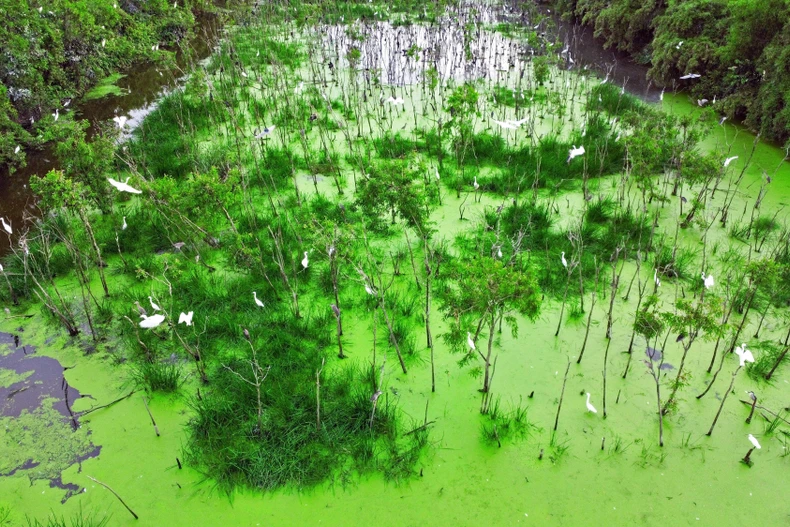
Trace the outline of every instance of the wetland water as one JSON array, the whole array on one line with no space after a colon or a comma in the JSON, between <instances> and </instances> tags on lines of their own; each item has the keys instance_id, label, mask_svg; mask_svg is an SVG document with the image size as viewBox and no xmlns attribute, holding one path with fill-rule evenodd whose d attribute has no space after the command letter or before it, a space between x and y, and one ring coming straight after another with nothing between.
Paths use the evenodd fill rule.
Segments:
<instances>
[{"instance_id":1,"label":"wetland water","mask_svg":"<svg viewBox=\"0 0 790 527\"><path fill-rule=\"evenodd\" d=\"M608 412L603 419L601 376L607 297L599 300L584 363L574 364L585 330L584 320L566 322L559 337L553 336L560 309L559 302L546 302L536 322L521 321L518 338L505 331L497 336L500 351L495 388L504 409L523 404L531 424L524 439L503 441L502 447L480 441L479 380L460 367L444 345L436 345L437 391L430 393L430 368L425 359L411 363L409 375L400 373L392 356L385 375L386 396L397 400L406 414L421 422L427 401L432 444L417 467L421 475L397 484L372 475L347 486L326 484L307 492L283 491L264 494L241 490L229 499L191 468L177 466L191 410L187 403L196 384L190 381L178 395L152 395L149 405L162 435L156 436L140 393L80 420L82 434L65 453L53 448L70 436L50 434L28 447L47 454L50 478L33 478L22 468L0 479L0 506L11 505L18 519L25 513L44 519L50 510L67 516L81 509L112 515L112 525L322 525L685 525L786 524L790 511L781 496L787 491L787 452L780 433L766 434L763 422L743 423L749 408L738 402L746 390L759 390L761 404L778 411L788 405L787 373L782 371L773 384L756 384L741 374L713 436L704 435L729 382L730 360L710 395L698 401L692 395L703 387L712 343L702 343L688 361L692 376L678 409L665 420L664 449L657 447L654 386L643 365L643 340L636 348L632 373L624 381L618 374L625 364L635 299L617 305L609 359ZM53 336L33 307L31 320L4 320L0 340L0 369L8 380L0 393L5 416L46 405L67 416L61 378L92 398L69 391L73 412L117 399L129 391L128 373L107 354L86 355L77 341ZM398 29L383 23L362 28L368 34L361 67L381 70L388 92L418 104L413 85L420 78L419 67L409 69L401 51L416 42L428 47L437 37L418 27ZM500 78L519 48L497 33L481 32L472 51L490 59L465 62L457 27L445 29L445 79ZM748 211L767 173L773 175L762 208L772 213L781 209L790 192L790 173L780 150L761 144L739 187L734 209ZM478 204L445 188L442 205L432 214L440 237L451 239L483 215L484 207L497 207L502 200L485 194ZM344 320L345 348L353 363L366 364L370 345L370 317L361 312ZM703 146L747 158L753 137L735 126L716 127ZM658 96L619 62L611 81L653 99ZM562 226L581 210L585 202L577 190L556 200ZM328 57L345 57L344 31L331 25L323 36ZM86 478L91 475L115 488L141 517L136 523L107 491ZM663 107L676 114L699 112L682 95L664 95ZM25 453L15 449L21 432L6 428L2 446L31 468ZM753 432L762 442L752 469L738 462L750 446L745 437ZM567 363L571 361L558 434L551 433ZM782 319L771 317L764 332L772 338L785 334ZM681 347L673 337L662 351L676 367ZM691 228L680 235L686 245L699 249L700 234ZM617 185L616 177L598 179L594 193L603 194ZM54 480L84 491L61 504L70 491L50 487ZM405 128L411 117L404 112L388 121L393 129ZM711 245L726 243L727 233L721 228L711 231ZM313 192L313 178L299 179L301 193ZM329 177L315 186L327 195L334 195ZM555 125L549 119L533 128L536 135ZM41 360L41 369L32 374L24 361ZM599 413L584 411L587 391ZM562 87L572 76L557 72L554 82ZM26 329L18 346L11 335L18 326ZM444 321L434 323L437 336L448 330ZM634 274L633 262L626 264L625 279ZM466 220L459 220L459 207L466 207ZM591 47L587 40L578 39L583 50ZM723 191L711 200L725 200ZM677 201L663 206L672 211ZM664 290L677 288L669 281Z\"/></svg>"}]
</instances>

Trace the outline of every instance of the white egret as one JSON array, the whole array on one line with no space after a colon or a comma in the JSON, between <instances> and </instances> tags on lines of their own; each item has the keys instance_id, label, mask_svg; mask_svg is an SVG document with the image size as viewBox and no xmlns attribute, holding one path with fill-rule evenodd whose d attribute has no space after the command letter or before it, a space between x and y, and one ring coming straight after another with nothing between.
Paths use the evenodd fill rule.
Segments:
<instances>
[{"instance_id":1,"label":"white egret","mask_svg":"<svg viewBox=\"0 0 790 527\"><path fill-rule=\"evenodd\" d=\"M685 80L692 79L700 78L702 76L699 74L692 73L680 77L679 79L681 80Z\"/></svg>"},{"instance_id":2,"label":"white egret","mask_svg":"<svg viewBox=\"0 0 790 527\"><path fill-rule=\"evenodd\" d=\"M253 291L253 294L254 300L257 306L262 308L264 307L264 303L257 297L257 292Z\"/></svg>"},{"instance_id":3,"label":"white egret","mask_svg":"<svg viewBox=\"0 0 790 527\"><path fill-rule=\"evenodd\" d=\"M106 39L102 39L102 40L101 44L103 48L106 46Z\"/></svg>"},{"instance_id":4,"label":"white egret","mask_svg":"<svg viewBox=\"0 0 790 527\"><path fill-rule=\"evenodd\" d=\"M684 42L685 41L679 41L677 45L676 44L676 49L680 49L680 48Z\"/></svg>"},{"instance_id":5,"label":"white egret","mask_svg":"<svg viewBox=\"0 0 790 527\"><path fill-rule=\"evenodd\" d=\"M656 286L657 287L661 285L661 283L660 279L657 275L657 269L654 269L654 282Z\"/></svg>"},{"instance_id":6,"label":"white egret","mask_svg":"<svg viewBox=\"0 0 790 527\"><path fill-rule=\"evenodd\" d=\"M54 119L54 121L57 121L59 118L59 109L56 109L54 113L52 115Z\"/></svg>"},{"instance_id":7,"label":"white egret","mask_svg":"<svg viewBox=\"0 0 790 527\"><path fill-rule=\"evenodd\" d=\"M309 262L308 257L308 251L304 251L304 256L302 260L301 259L301 264L304 269L307 269L308 267Z\"/></svg>"},{"instance_id":8,"label":"white egret","mask_svg":"<svg viewBox=\"0 0 790 527\"><path fill-rule=\"evenodd\" d=\"M132 187L128 184L130 177L127 177L125 182L121 182L117 181L112 178L107 178L110 184L114 187L119 191L123 192L127 192L135 194L141 194L141 191Z\"/></svg>"},{"instance_id":9,"label":"white egret","mask_svg":"<svg viewBox=\"0 0 790 527\"><path fill-rule=\"evenodd\" d=\"M526 117L519 120L508 120L508 122L515 125L519 127L526 123L528 120L528 118Z\"/></svg>"},{"instance_id":10,"label":"white egret","mask_svg":"<svg viewBox=\"0 0 790 527\"><path fill-rule=\"evenodd\" d=\"M501 250L501 246L500 245L497 249L497 257L501 259L503 256L503 254Z\"/></svg>"},{"instance_id":11,"label":"white egret","mask_svg":"<svg viewBox=\"0 0 790 527\"><path fill-rule=\"evenodd\" d=\"M597 413L597 409L591 404L590 399L591 395L588 391L586 394L587 399L586 402L586 406L588 411L593 413Z\"/></svg>"},{"instance_id":12,"label":"white egret","mask_svg":"<svg viewBox=\"0 0 790 527\"><path fill-rule=\"evenodd\" d=\"M664 90L663 88L659 96L659 100L662 101L663 101L664 95Z\"/></svg>"},{"instance_id":13,"label":"white egret","mask_svg":"<svg viewBox=\"0 0 790 527\"><path fill-rule=\"evenodd\" d=\"M149 301L152 308L156 311L161 311L161 308L153 301L151 296L149 296Z\"/></svg>"},{"instance_id":14,"label":"white egret","mask_svg":"<svg viewBox=\"0 0 790 527\"><path fill-rule=\"evenodd\" d=\"M476 349L475 343L471 336L471 332L467 332L467 344L473 352Z\"/></svg>"},{"instance_id":15,"label":"white egret","mask_svg":"<svg viewBox=\"0 0 790 527\"><path fill-rule=\"evenodd\" d=\"M123 219L122 230L126 230L127 226L126 216L123 216Z\"/></svg>"},{"instance_id":16,"label":"white egret","mask_svg":"<svg viewBox=\"0 0 790 527\"><path fill-rule=\"evenodd\" d=\"M755 448L760 449L761 449L761 446L757 439L751 434L748 434L748 438Z\"/></svg>"},{"instance_id":17,"label":"white egret","mask_svg":"<svg viewBox=\"0 0 790 527\"><path fill-rule=\"evenodd\" d=\"M400 97L394 98L391 96L384 101L388 103L395 105L403 105L405 101Z\"/></svg>"},{"instance_id":18,"label":"white egret","mask_svg":"<svg viewBox=\"0 0 790 527\"><path fill-rule=\"evenodd\" d=\"M3 228L9 235L13 233L12 228L10 224L6 222L4 217L0 217L0 224L1 222Z\"/></svg>"},{"instance_id":19,"label":"white egret","mask_svg":"<svg viewBox=\"0 0 790 527\"><path fill-rule=\"evenodd\" d=\"M501 127L507 129L515 130L519 128L519 125L517 125L511 122L507 121L502 121L494 120L492 121Z\"/></svg>"},{"instance_id":20,"label":"white egret","mask_svg":"<svg viewBox=\"0 0 790 527\"><path fill-rule=\"evenodd\" d=\"M438 182L440 179L440 175L438 170L439 169L435 167L435 177Z\"/></svg>"},{"instance_id":21,"label":"white egret","mask_svg":"<svg viewBox=\"0 0 790 527\"><path fill-rule=\"evenodd\" d=\"M139 323L140 327L150 329L158 327L165 320L165 316L160 314L156 314L149 317L145 315L140 315L143 320Z\"/></svg>"},{"instance_id":22,"label":"white egret","mask_svg":"<svg viewBox=\"0 0 790 527\"><path fill-rule=\"evenodd\" d=\"M21 148L18 144L15 148L14 153L14 154L18 154L20 152Z\"/></svg>"},{"instance_id":23,"label":"white egret","mask_svg":"<svg viewBox=\"0 0 790 527\"><path fill-rule=\"evenodd\" d=\"M0 266L0 272L3 272L4 270L4 269L1 263Z\"/></svg>"},{"instance_id":24,"label":"white egret","mask_svg":"<svg viewBox=\"0 0 790 527\"><path fill-rule=\"evenodd\" d=\"M727 116L724 116L720 119L719 124L721 127L726 120L727 120Z\"/></svg>"},{"instance_id":25,"label":"white egret","mask_svg":"<svg viewBox=\"0 0 790 527\"><path fill-rule=\"evenodd\" d=\"M725 167L725 168L729 166L730 163L736 159L738 159L739 156L731 156L733 157L726 158L723 166Z\"/></svg>"},{"instance_id":26,"label":"white egret","mask_svg":"<svg viewBox=\"0 0 790 527\"><path fill-rule=\"evenodd\" d=\"M742 345L735 348L735 354L739 356L740 366L744 366L746 362L755 363L754 357L751 351L746 348L746 344L742 342Z\"/></svg>"},{"instance_id":27,"label":"white egret","mask_svg":"<svg viewBox=\"0 0 790 527\"><path fill-rule=\"evenodd\" d=\"M473 186L476 191L479 190L480 186L477 181L476 175L474 178L473 185Z\"/></svg>"},{"instance_id":28,"label":"white egret","mask_svg":"<svg viewBox=\"0 0 790 527\"><path fill-rule=\"evenodd\" d=\"M704 271L701 275L705 288L708 289L714 286L715 285L713 276L709 274L706 278Z\"/></svg>"},{"instance_id":29,"label":"white egret","mask_svg":"<svg viewBox=\"0 0 790 527\"><path fill-rule=\"evenodd\" d=\"M120 129L123 129L128 119L126 116L114 116L112 120L117 124Z\"/></svg>"},{"instance_id":30,"label":"white egret","mask_svg":"<svg viewBox=\"0 0 790 527\"><path fill-rule=\"evenodd\" d=\"M704 98L700 99L698 99L697 102L698 106L702 107L708 103L709 101L708 99Z\"/></svg>"},{"instance_id":31,"label":"white egret","mask_svg":"<svg viewBox=\"0 0 790 527\"><path fill-rule=\"evenodd\" d=\"M184 323L188 326L192 326L193 312L194 311L191 311L188 313L181 312L179 318L178 324Z\"/></svg>"},{"instance_id":32,"label":"white egret","mask_svg":"<svg viewBox=\"0 0 790 527\"><path fill-rule=\"evenodd\" d=\"M566 163L570 163L571 160L578 156L584 155L585 153L585 149L583 145L577 148L574 144L573 147L569 152L569 155Z\"/></svg>"},{"instance_id":33,"label":"white egret","mask_svg":"<svg viewBox=\"0 0 790 527\"><path fill-rule=\"evenodd\" d=\"M565 256L565 252L563 251L561 254L561 262L563 266L567 269L568 268L568 264L567 260Z\"/></svg>"}]
</instances>

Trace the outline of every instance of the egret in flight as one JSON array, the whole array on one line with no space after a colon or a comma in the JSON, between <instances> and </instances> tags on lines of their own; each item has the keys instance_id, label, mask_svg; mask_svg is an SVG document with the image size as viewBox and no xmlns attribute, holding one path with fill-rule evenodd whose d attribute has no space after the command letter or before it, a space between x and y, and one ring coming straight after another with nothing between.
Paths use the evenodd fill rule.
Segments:
<instances>
[{"instance_id":1,"label":"egret in flight","mask_svg":"<svg viewBox=\"0 0 790 527\"><path fill-rule=\"evenodd\" d=\"M726 168L727 167L728 167L730 163L736 159L738 159L738 156L731 156L733 157L726 158L723 166Z\"/></svg>"},{"instance_id":2,"label":"egret in flight","mask_svg":"<svg viewBox=\"0 0 790 527\"><path fill-rule=\"evenodd\" d=\"M746 362L754 363L755 361L752 352L746 348L746 344L742 342L742 345L735 348L734 350L736 354L739 358L740 366L744 366Z\"/></svg>"},{"instance_id":3,"label":"egret in flight","mask_svg":"<svg viewBox=\"0 0 790 527\"><path fill-rule=\"evenodd\" d=\"M584 155L585 153L585 149L583 145L577 148L574 144L573 148L569 150L569 155L566 163L570 163L571 160L578 156Z\"/></svg>"},{"instance_id":4,"label":"egret in flight","mask_svg":"<svg viewBox=\"0 0 790 527\"><path fill-rule=\"evenodd\" d=\"M597 409L591 404L590 399L591 395L588 391L586 394L587 399L586 400L586 406L588 411L592 413L597 413Z\"/></svg>"},{"instance_id":5,"label":"egret in flight","mask_svg":"<svg viewBox=\"0 0 790 527\"><path fill-rule=\"evenodd\" d=\"M123 129L128 119L126 116L114 116L112 120L117 124L120 129Z\"/></svg>"},{"instance_id":6,"label":"egret in flight","mask_svg":"<svg viewBox=\"0 0 790 527\"><path fill-rule=\"evenodd\" d=\"M160 314L156 314L149 317L145 315L140 315L143 320L139 323L140 327L145 328L152 329L158 327L165 320L165 316Z\"/></svg>"},{"instance_id":7,"label":"egret in flight","mask_svg":"<svg viewBox=\"0 0 790 527\"><path fill-rule=\"evenodd\" d=\"M117 181L112 178L107 178L110 184L114 187L119 191L124 192L128 192L134 194L141 194L141 191L130 186L128 184L130 177L127 177L125 182L121 182Z\"/></svg>"},{"instance_id":8,"label":"egret in flight","mask_svg":"<svg viewBox=\"0 0 790 527\"><path fill-rule=\"evenodd\" d=\"M702 76L699 74L692 73L680 77L680 80L684 80L700 78Z\"/></svg>"},{"instance_id":9,"label":"egret in flight","mask_svg":"<svg viewBox=\"0 0 790 527\"><path fill-rule=\"evenodd\" d=\"M193 311L188 312L190 313L185 313L181 312L179 318L178 324L184 323L188 326L192 326Z\"/></svg>"}]
</instances>

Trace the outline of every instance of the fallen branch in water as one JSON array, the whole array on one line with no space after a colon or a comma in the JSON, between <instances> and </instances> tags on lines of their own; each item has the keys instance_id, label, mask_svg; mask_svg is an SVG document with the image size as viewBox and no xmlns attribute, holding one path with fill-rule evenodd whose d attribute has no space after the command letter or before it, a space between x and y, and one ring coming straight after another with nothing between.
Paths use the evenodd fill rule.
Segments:
<instances>
[{"instance_id":1,"label":"fallen branch in water","mask_svg":"<svg viewBox=\"0 0 790 527\"><path fill-rule=\"evenodd\" d=\"M85 476L109 490L121 503L133 516L136 520L140 518L137 515L124 501L114 490L104 483L90 476Z\"/></svg>"},{"instance_id":2,"label":"fallen branch in water","mask_svg":"<svg viewBox=\"0 0 790 527\"><path fill-rule=\"evenodd\" d=\"M121 401L130 397L139 390L132 390L128 394L113 401L107 404L95 407L79 412L78 411L75 415L79 418L92 412L105 408L109 407Z\"/></svg>"}]
</instances>

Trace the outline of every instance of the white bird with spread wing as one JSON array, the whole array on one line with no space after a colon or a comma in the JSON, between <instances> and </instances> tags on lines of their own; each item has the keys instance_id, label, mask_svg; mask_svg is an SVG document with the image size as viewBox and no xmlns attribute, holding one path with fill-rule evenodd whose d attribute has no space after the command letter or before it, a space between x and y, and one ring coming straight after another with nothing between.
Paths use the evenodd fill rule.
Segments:
<instances>
[{"instance_id":1,"label":"white bird with spread wing","mask_svg":"<svg viewBox=\"0 0 790 527\"><path fill-rule=\"evenodd\" d=\"M192 326L193 312L194 311L191 311L188 313L181 312L179 318L178 324L180 324L184 323L188 326Z\"/></svg>"},{"instance_id":2,"label":"white bird with spread wing","mask_svg":"<svg viewBox=\"0 0 790 527\"><path fill-rule=\"evenodd\" d=\"M747 362L754 363L755 361L754 357L751 351L746 348L746 344L742 342L742 345L735 348L734 351L739 358L741 368Z\"/></svg>"},{"instance_id":3,"label":"white bird with spread wing","mask_svg":"<svg viewBox=\"0 0 790 527\"><path fill-rule=\"evenodd\" d=\"M134 194L141 194L142 191L134 188L127 184L130 178L131 177L127 177L125 182L121 182L117 181L112 178L107 178L110 184L118 190L122 192L126 192Z\"/></svg>"},{"instance_id":4,"label":"white bird with spread wing","mask_svg":"<svg viewBox=\"0 0 790 527\"><path fill-rule=\"evenodd\" d=\"M139 315L143 319L139 324L141 328L153 329L159 326L165 320L165 316L160 314L156 314L149 317L145 315Z\"/></svg>"},{"instance_id":5,"label":"white bird with spread wing","mask_svg":"<svg viewBox=\"0 0 790 527\"><path fill-rule=\"evenodd\" d=\"M585 154L585 149L583 145L577 148L574 144L573 148L569 150L569 155L566 163L570 163L570 161L576 157L581 156Z\"/></svg>"}]
</instances>

